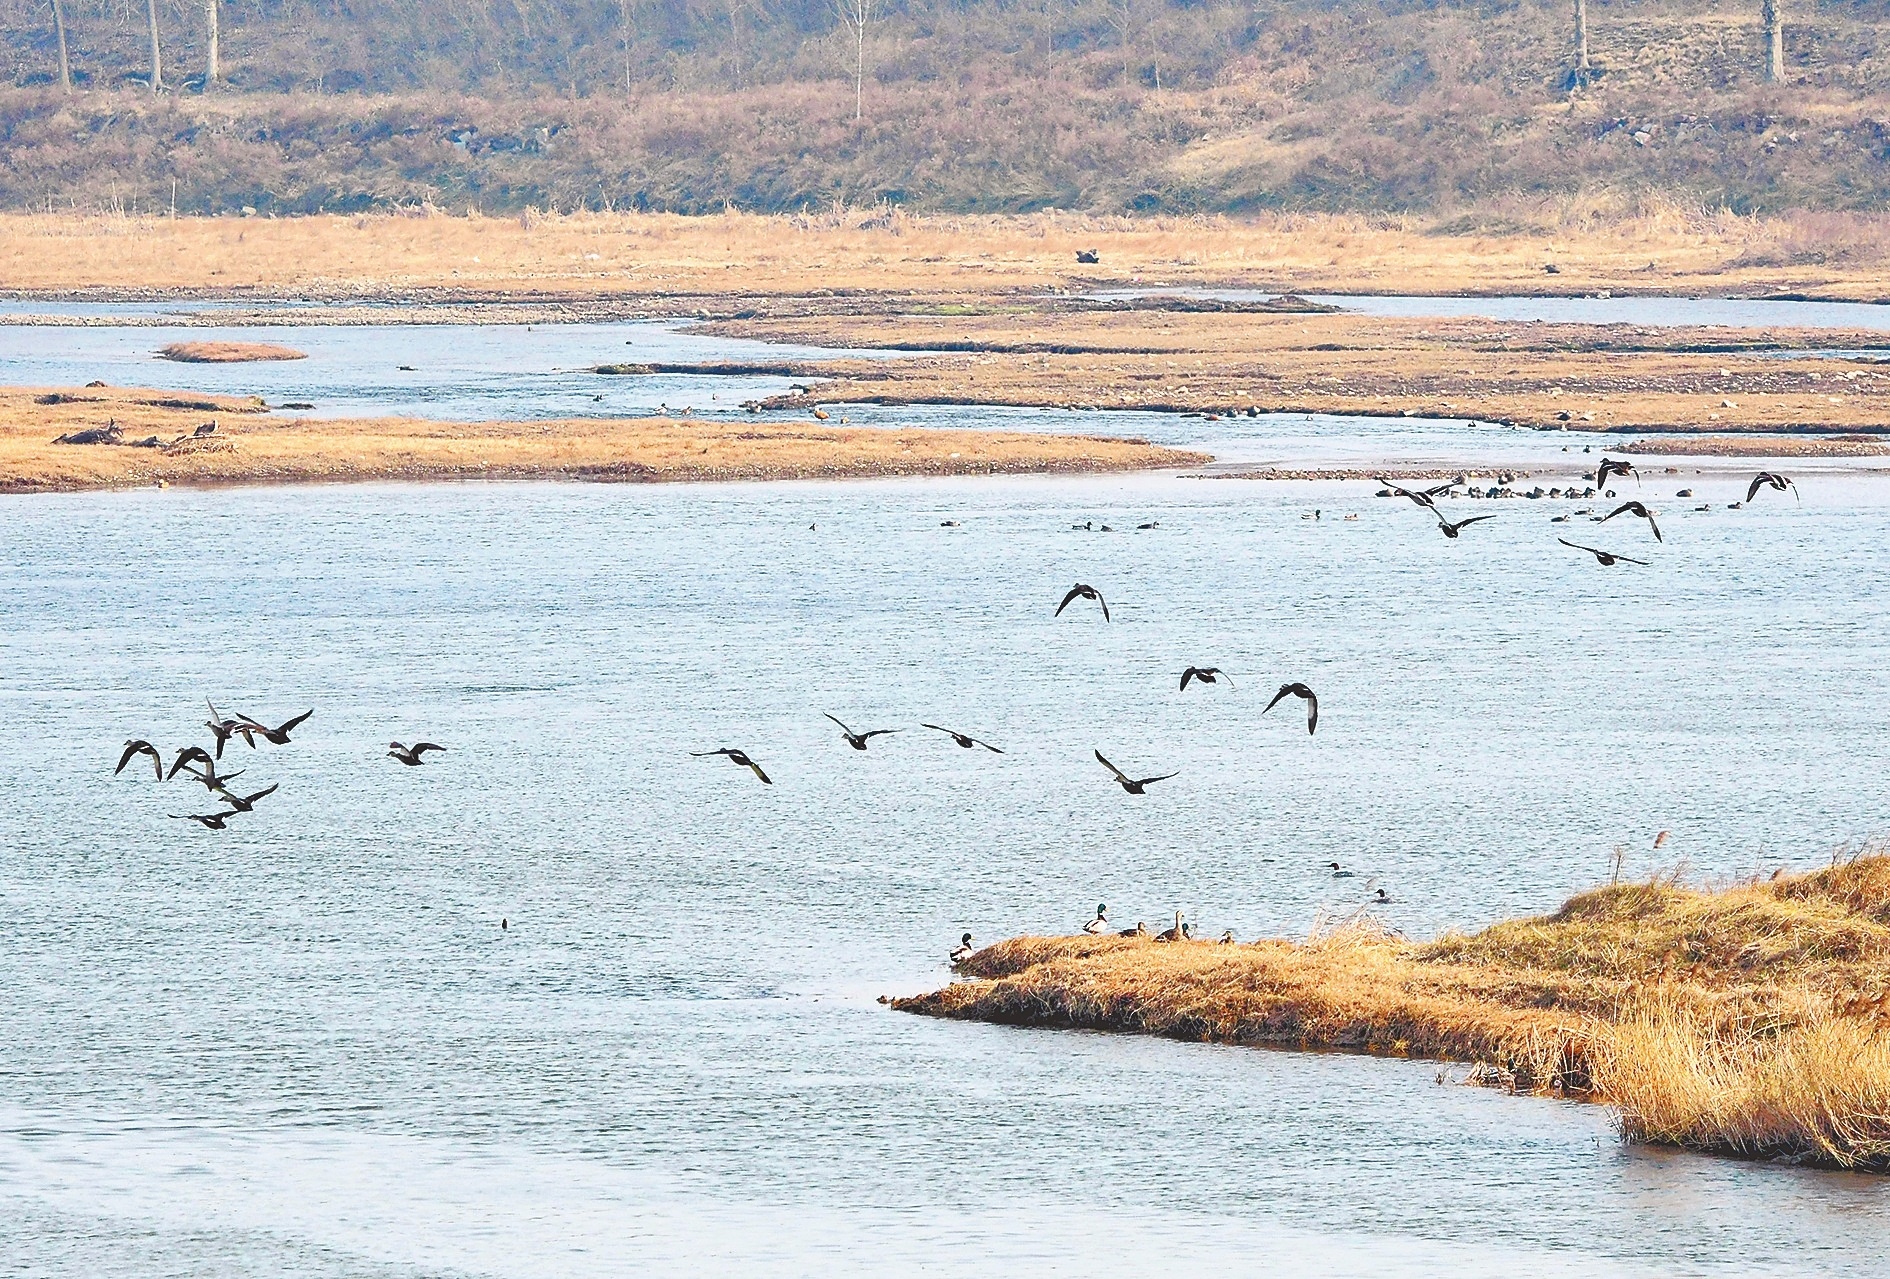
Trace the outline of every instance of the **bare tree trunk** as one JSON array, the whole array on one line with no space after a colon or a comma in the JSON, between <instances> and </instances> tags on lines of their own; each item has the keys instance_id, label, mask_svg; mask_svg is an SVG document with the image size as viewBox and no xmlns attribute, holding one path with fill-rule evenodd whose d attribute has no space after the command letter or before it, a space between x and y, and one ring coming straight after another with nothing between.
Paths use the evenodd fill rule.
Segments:
<instances>
[{"instance_id":1,"label":"bare tree trunk","mask_svg":"<svg viewBox=\"0 0 1890 1279\"><path fill-rule=\"evenodd\" d=\"M1773 83L1781 83L1785 78L1782 33L1782 13L1781 0L1762 0L1762 18L1766 28L1768 44L1766 80Z\"/></svg>"},{"instance_id":2,"label":"bare tree trunk","mask_svg":"<svg viewBox=\"0 0 1890 1279\"><path fill-rule=\"evenodd\" d=\"M1575 64L1574 81L1577 86L1586 84L1590 75L1591 67L1589 51L1587 11L1587 0L1574 0L1575 34Z\"/></svg>"},{"instance_id":3,"label":"bare tree trunk","mask_svg":"<svg viewBox=\"0 0 1890 1279\"><path fill-rule=\"evenodd\" d=\"M151 68L150 85L151 91L155 96L163 87L162 77L160 43L156 0L147 0L147 11L149 31Z\"/></svg>"},{"instance_id":4,"label":"bare tree trunk","mask_svg":"<svg viewBox=\"0 0 1890 1279\"><path fill-rule=\"evenodd\" d=\"M631 18L631 0L620 0L622 23L624 66L624 86L627 97L632 92L632 42L633 30Z\"/></svg>"},{"instance_id":5,"label":"bare tree trunk","mask_svg":"<svg viewBox=\"0 0 1890 1279\"><path fill-rule=\"evenodd\" d=\"M742 58L742 36L741 19L743 7L743 0L727 0L727 8L730 30L730 40L735 88L740 89L744 86L744 76Z\"/></svg>"},{"instance_id":6,"label":"bare tree trunk","mask_svg":"<svg viewBox=\"0 0 1890 1279\"><path fill-rule=\"evenodd\" d=\"M219 0L204 0L207 24L207 52L204 91L208 92L219 79L220 69L219 16Z\"/></svg>"},{"instance_id":7,"label":"bare tree trunk","mask_svg":"<svg viewBox=\"0 0 1890 1279\"><path fill-rule=\"evenodd\" d=\"M55 29L59 66L59 82L63 91L71 94L72 88L67 37L62 0L51 0Z\"/></svg>"},{"instance_id":8,"label":"bare tree trunk","mask_svg":"<svg viewBox=\"0 0 1890 1279\"><path fill-rule=\"evenodd\" d=\"M840 19L852 37L855 47L856 123L863 118L864 37L873 15L873 0L835 0Z\"/></svg>"}]
</instances>

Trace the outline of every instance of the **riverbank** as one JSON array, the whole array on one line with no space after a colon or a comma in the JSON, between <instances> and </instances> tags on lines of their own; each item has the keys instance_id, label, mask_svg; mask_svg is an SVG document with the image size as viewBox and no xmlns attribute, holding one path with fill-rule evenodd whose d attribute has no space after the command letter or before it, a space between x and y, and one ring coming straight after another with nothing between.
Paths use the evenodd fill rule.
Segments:
<instances>
[{"instance_id":1,"label":"riverbank","mask_svg":"<svg viewBox=\"0 0 1890 1279\"><path fill-rule=\"evenodd\" d=\"M258 399L104 387L58 389L0 388L0 492L58 491L163 484L295 483L328 481L556 478L627 482L1095 472L1195 466L1208 460L1206 455L1126 440L1004 432L915 430L837 426L816 422L711 422L664 419L447 422L406 418L326 419L287 417L273 413Z\"/></svg>"},{"instance_id":2,"label":"riverbank","mask_svg":"<svg viewBox=\"0 0 1890 1279\"><path fill-rule=\"evenodd\" d=\"M1509 922L1424 944L1408 942L1363 914L1298 941L1162 944L1138 937L1021 937L983 949L959 967L965 979L930 994L893 1001L903 1011L1008 1024L1146 1033L1197 1041L1359 1051L1472 1063L1474 1081L1595 1099L1618 1108L1628 1138L1708 1152L1890 1172L1890 1042L1881 1035L1890 1014L1890 858L1873 854L1809 874L1693 891L1668 880L1607 886L1573 898L1553 915Z\"/></svg>"}]
</instances>

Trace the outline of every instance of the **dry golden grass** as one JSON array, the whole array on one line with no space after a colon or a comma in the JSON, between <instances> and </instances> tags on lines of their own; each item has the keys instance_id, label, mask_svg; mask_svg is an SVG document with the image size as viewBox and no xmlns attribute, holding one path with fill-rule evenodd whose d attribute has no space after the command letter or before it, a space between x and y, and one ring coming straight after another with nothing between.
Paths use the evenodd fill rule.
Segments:
<instances>
[{"instance_id":1,"label":"dry golden grass","mask_svg":"<svg viewBox=\"0 0 1890 1279\"><path fill-rule=\"evenodd\" d=\"M905 1010L1007 1023L1136 1031L1194 1040L1351 1049L1475 1062L1482 1081L1589 1096L1620 1108L1625 1132L1636 1139L1744 1155L1788 1156L1836 1166L1890 1169L1890 1041L1882 1037L1890 1006L1890 857L1869 854L1809 875L1700 891L1662 882L1614 885L1575 897L1553 916L1501 923L1476 934L1416 945L1386 933L1362 917L1298 943L1273 939L1236 946L1116 938L1020 938L980 950L961 969L971 979L895 1004Z\"/></svg>"},{"instance_id":2,"label":"dry golden grass","mask_svg":"<svg viewBox=\"0 0 1890 1279\"><path fill-rule=\"evenodd\" d=\"M822 290L971 298L1159 283L1230 284L1299 291L1538 293L1613 291L1739 293L1788 291L1871 300L1885 293L1878 258L1835 255L1832 262L1805 262L1806 215L1749 218L1673 205L1624 210L1574 206L1529 211L1548 228L1444 234L1433 218L1268 213L1250 218L1104 217L1052 212L1023 216L913 216L896 209L797 216L596 213L498 218L395 214L233 219L15 213L0 216L0 277L15 292L204 291L325 297L407 295L419 289L482 295L684 299L813 294ZM1094 267L1076 264L1074 251L1094 248L1102 258Z\"/></svg>"},{"instance_id":3,"label":"dry golden grass","mask_svg":"<svg viewBox=\"0 0 1890 1279\"><path fill-rule=\"evenodd\" d=\"M0 491L58 490L165 483L198 484L384 479L557 478L627 481L717 480L1096 471L1196 465L1204 456L1132 441L998 432L864 428L822 424L627 420L456 423L397 418L337 420L274 418L255 400L109 388L46 390L0 387ZM126 445L53 444L54 437L110 423L122 428ZM218 424L207 438L194 434L208 420ZM153 447L132 447L129 442L156 437Z\"/></svg>"},{"instance_id":4,"label":"dry golden grass","mask_svg":"<svg viewBox=\"0 0 1890 1279\"><path fill-rule=\"evenodd\" d=\"M1260 314L1188 311L1103 311L1010 308L966 316L823 314L710 323L710 331L772 340L941 351L945 354L833 371L810 395L774 401L783 406L832 401L991 403L1228 413L1247 410L1492 420L1575 431L1768 432L1890 432L1890 374L1874 359L1779 359L1778 350L1884 348L1886 336L1879 333L1505 323L1486 319L1378 318L1353 314Z\"/></svg>"},{"instance_id":5,"label":"dry golden grass","mask_svg":"<svg viewBox=\"0 0 1890 1279\"><path fill-rule=\"evenodd\" d=\"M227 341L189 341L168 344L159 350L160 357L172 361L191 363L227 363L298 360L307 358L305 353L289 347L274 344Z\"/></svg>"}]
</instances>

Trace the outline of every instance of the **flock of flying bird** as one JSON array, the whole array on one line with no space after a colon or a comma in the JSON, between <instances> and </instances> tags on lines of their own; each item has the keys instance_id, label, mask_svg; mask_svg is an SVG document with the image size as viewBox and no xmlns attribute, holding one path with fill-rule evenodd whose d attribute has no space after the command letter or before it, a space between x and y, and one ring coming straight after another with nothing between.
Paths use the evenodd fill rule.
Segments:
<instances>
[{"instance_id":1,"label":"flock of flying bird","mask_svg":"<svg viewBox=\"0 0 1890 1279\"><path fill-rule=\"evenodd\" d=\"M279 789L279 782L247 795L238 794L226 785L247 770L219 774L218 766L229 740L239 737L253 750L258 739L275 746L291 744L291 733L312 716L313 708L274 727L242 714L226 718L209 701L210 719L204 723L214 739L214 754L197 744L179 749L167 772L161 751L147 739L127 739L113 775L121 775L133 759L143 756L151 760L157 781L173 780L180 771L200 783L227 807L212 813L168 814L172 819L193 821L210 830L225 830L230 817L254 811L256 804ZM391 741L386 755L408 766L419 766L427 751L442 751L446 748L432 742L418 742L410 746Z\"/></svg>"},{"instance_id":2,"label":"flock of flying bird","mask_svg":"<svg viewBox=\"0 0 1890 1279\"><path fill-rule=\"evenodd\" d=\"M1451 492L1464 481L1460 479L1427 489L1413 490L1402 487L1380 475L1376 480L1387 487L1388 494L1407 498L1435 516L1445 538L1457 539L1463 529L1474 523L1495 518L1493 514L1479 515L1452 522L1437 508L1436 499ZM1730 509L1739 509L1753 500L1762 489L1797 492L1794 482L1783 474L1761 471L1751 480L1744 501L1731 503ZM1625 514L1646 520L1657 542L1665 541L1651 509L1637 499L1621 504L1604 516L1595 517L1594 523L1603 523ZM1607 479L1614 475L1633 475L1640 484L1640 474L1630 462L1602 457L1594 478L1595 487L1611 498L1613 494L1605 488ZM1561 545L1593 555L1601 567L1612 567L1621 562L1646 566L1648 561L1558 538ZM1568 516L1558 516L1556 522L1566 520Z\"/></svg>"}]
</instances>

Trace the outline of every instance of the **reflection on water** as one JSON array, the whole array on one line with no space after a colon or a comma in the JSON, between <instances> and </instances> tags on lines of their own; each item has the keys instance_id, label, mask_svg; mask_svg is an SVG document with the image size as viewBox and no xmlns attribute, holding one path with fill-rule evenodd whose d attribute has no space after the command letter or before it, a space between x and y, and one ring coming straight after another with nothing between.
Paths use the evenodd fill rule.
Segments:
<instances>
[{"instance_id":1,"label":"reflection on water","mask_svg":"<svg viewBox=\"0 0 1890 1279\"><path fill-rule=\"evenodd\" d=\"M1600 1109L1438 1085L1435 1065L947 1024L889 1013L872 999L939 983L954 938L1074 928L1099 899L1126 921L1187 909L1211 932L1294 933L1365 892L1319 869L1341 859L1392 888L1391 923L1420 935L1550 906L1605 874L1617 844L1645 871L1656 829L1705 876L1809 866L1882 828L1886 505L1872 482L1830 477L1789 499L1733 513L1731 480L1698 480L1715 509L1698 515L1650 476L1667 543L1615 523L1581 535L1655 561L1612 573L1556 546L1542 505L1517 503L1450 543L1417 511L1359 486L1136 478L705 486L434 485L13 498L0 589L0 760L16 794L0 856L0 981L9 997L0 1055L0 1249L30 1273L585 1274L712 1269L787 1274L942 1269L1014 1273L1170 1262L1336 1274L1876 1274L1890 1261L1882 1182L1622 1149ZM235 752L248 780L283 788L221 836L166 818L201 798L109 769L124 737L196 741L204 698L266 718L317 708L291 748ZM1258 711L1272 684L1297 677L1322 694L1320 734ZM1098 746L1124 767L1182 774L1141 799L1123 795L1089 756ZM1071 580L1102 586L1117 621L1049 613ZM438 763L406 770L381 751L417 734L450 746ZM854 753L820 715L909 730ZM965 752L915 725L926 718L980 733L1010 753ZM684 752L724 745L750 749L778 784ZM1174 691L1186 663L1223 665L1241 686ZM1084 519L1151 532L1075 533Z\"/></svg>"}]
</instances>

